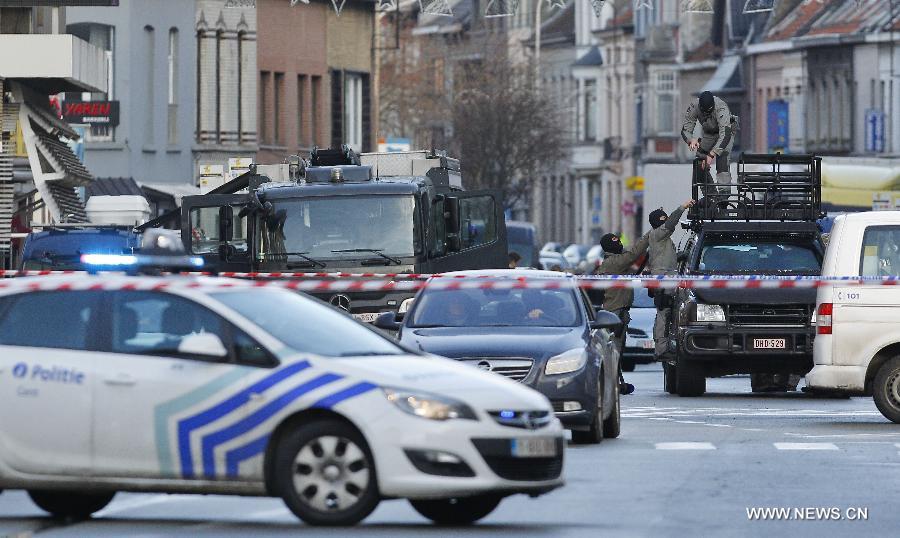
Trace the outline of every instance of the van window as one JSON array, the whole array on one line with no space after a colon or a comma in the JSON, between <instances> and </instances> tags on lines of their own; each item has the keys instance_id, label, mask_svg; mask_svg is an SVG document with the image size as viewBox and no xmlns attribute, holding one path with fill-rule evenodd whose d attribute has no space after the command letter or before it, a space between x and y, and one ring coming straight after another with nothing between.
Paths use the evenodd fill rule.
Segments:
<instances>
[{"instance_id":1,"label":"van window","mask_svg":"<svg viewBox=\"0 0 900 538\"><path fill-rule=\"evenodd\" d=\"M865 231L860 256L860 276L900 276L900 226L868 226Z\"/></svg>"},{"instance_id":2,"label":"van window","mask_svg":"<svg viewBox=\"0 0 900 538\"><path fill-rule=\"evenodd\" d=\"M97 319L103 292L95 291L61 291L57 292L36 292L23 294L15 298L14 302L8 307L0 323L0 345L81 350L99 350L100 333Z\"/></svg>"}]
</instances>

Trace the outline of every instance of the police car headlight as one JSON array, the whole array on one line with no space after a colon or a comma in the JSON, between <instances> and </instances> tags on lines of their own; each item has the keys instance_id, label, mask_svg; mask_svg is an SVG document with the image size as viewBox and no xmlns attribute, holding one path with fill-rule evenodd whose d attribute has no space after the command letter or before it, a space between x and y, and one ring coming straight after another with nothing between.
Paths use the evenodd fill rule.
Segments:
<instances>
[{"instance_id":1,"label":"police car headlight","mask_svg":"<svg viewBox=\"0 0 900 538\"><path fill-rule=\"evenodd\" d=\"M550 358L545 367L545 373L549 375L573 372L582 369L587 361L587 354L585 350L581 348L576 348Z\"/></svg>"},{"instance_id":2,"label":"police car headlight","mask_svg":"<svg viewBox=\"0 0 900 538\"><path fill-rule=\"evenodd\" d=\"M725 314L723 308L719 305L697 303L695 309L695 322L725 322Z\"/></svg>"},{"instance_id":3,"label":"police car headlight","mask_svg":"<svg viewBox=\"0 0 900 538\"><path fill-rule=\"evenodd\" d=\"M469 406L451 398L417 391L389 388L383 388L384 392L388 400L406 413L420 417L433 420L466 419L477 420L475 413Z\"/></svg>"}]
</instances>

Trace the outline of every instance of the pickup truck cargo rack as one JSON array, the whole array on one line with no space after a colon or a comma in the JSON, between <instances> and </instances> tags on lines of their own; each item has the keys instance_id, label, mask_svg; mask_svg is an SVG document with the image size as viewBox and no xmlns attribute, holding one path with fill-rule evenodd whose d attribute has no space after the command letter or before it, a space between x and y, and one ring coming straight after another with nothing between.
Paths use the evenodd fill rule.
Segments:
<instances>
[{"instance_id":1,"label":"pickup truck cargo rack","mask_svg":"<svg viewBox=\"0 0 900 538\"><path fill-rule=\"evenodd\" d=\"M821 197L821 158L813 155L757 154L743 153L738 161L737 183L717 184L713 182L709 170L702 168L703 159L695 159L693 163L692 197L699 202L689 210L688 217L694 227L705 221L798 221L813 222L823 216Z\"/></svg>"}]
</instances>

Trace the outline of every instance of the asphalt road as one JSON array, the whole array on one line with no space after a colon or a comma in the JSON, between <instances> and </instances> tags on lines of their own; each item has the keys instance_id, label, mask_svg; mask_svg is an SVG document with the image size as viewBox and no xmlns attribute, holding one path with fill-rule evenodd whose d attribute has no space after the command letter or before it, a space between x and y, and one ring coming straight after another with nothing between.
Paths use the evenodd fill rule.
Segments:
<instances>
[{"instance_id":1,"label":"asphalt road","mask_svg":"<svg viewBox=\"0 0 900 538\"><path fill-rule=\"evenodd\" d=\"M596 446L568 448L566 468L567 486L538 499L511 497L479 525L466 530L433 528L403 501L385 502L352 534L356 536L439 536L463 534L474 536L737 536L770 534L804 536L889 535L900 527L900 427L887 422L876 410L870 398L815 399L802 394L751 395L747 376L709 380L707 396L697 399L681 398L663 393L661 371L655 366L641 366L626 378L637 386L637 392L624 398L622 437ZM255 536L346 536L348 529L305 529L277 499L236 498L207 496L121 494L91 521L70 524L58 523L43 516L21 491L0 494L0 536ZM747 510L758 507L787 508L793 520L750 521Z\"/></svg>"}]
</instances>

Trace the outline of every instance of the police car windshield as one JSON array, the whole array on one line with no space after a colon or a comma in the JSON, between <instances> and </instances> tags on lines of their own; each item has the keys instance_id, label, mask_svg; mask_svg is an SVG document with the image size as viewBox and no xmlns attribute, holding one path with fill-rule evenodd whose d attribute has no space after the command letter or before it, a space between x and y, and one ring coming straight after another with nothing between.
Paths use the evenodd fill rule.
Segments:
<instances>
[{"instance_id":1,"label":"police car windshield","mask_svg":"<svg viewBox=\"0 0 900 538\"><path fill-rule=\"evenodd\" d=\"M273 210L270 216L263 219L261 244L266 255L277 255L283 253L301 252L312 259L383 258L386 265L392 262L374 251L396 258L413 256L418 248L418 232L414 200L411 195L372 195L362 196L315 197L299 199L272 200Z\"/></svg>"},{"instance_id":2,"label":"police car windshield","mask_svg":"<svg viewBox=\"0 0 900 538\"><path fill-rule=\"evenodd\" d=\"M821 257L811 244L795 242L765 241L739 241L719 242L703 246L699 259L698 272L709 274L781 274L814 275L821 273Z\"/></svg>"},{"instance_id":3,"label":"police car windshield","mask_svg":"<svg viewBox=\"0 0 900 538\"><path fill-rule=\"evenodd\" d=\"M536 289L489 289L455 290L426 289L417 300L412 315L411 327L471 327L516 326L571 327L581 325L581 317L574 291L570 289L544 290Z\"/></svg>"},{"instance_id":4,"label":"police car windshield","mask_svg":"<svg viewBox=\"0 0 900 538\"><path fill-rule=\"evenodd\" d=\"M301 353L312 353L325 356L368 356L405 354L404 350L373 331L349 319L346 315L327 305L312 299L304 298L294 293L278 290L257 290L214 292L210 296L253 322L290 348Z\"/></svg>"}]
</instances>

